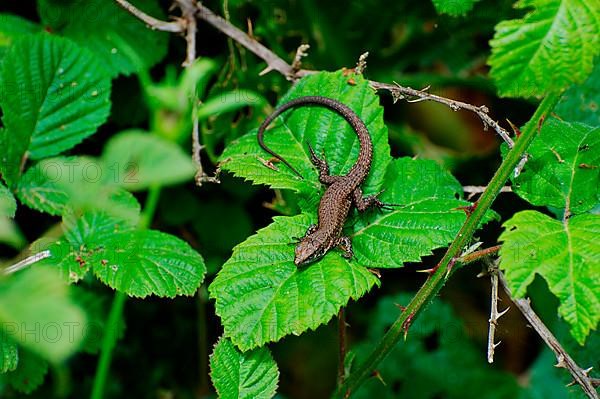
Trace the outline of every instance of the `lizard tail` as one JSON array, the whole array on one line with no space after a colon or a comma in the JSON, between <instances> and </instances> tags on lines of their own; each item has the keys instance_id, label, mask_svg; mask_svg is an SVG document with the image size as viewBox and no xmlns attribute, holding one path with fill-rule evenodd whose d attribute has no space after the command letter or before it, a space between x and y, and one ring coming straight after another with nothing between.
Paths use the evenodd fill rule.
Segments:
<instances>
[{"instance_id":1,"label":"lizard tail","mask_svg":"<svg viewBox=\"0 0 600 399\"><path fill-rule=\"evenodd\" d=\"M276 153L268 147L266 145L264 142L264 133L266 129L271 123L274 119L286 110L296 105L291 102L289 102L276 109L272 114L267 117L259 127L257 135L258 143L261 148L285 164L289 168L297 175L302 179L304 179L302 175L287 161L283 157Z\"/></svg>"},{"instance_id":2,"label":"lizard tail","mask_svg":"<svg viewBox=\"0 0 600 399\"><path fill-rule=\"evenodd\" d=\"M273 156L281 161L297 175L302 178L301 174L283 158L265 145L264 140L264 133L266 129L274 119L285 111L296 106L307 105L319 105L330 109L341 115L350 124L357 135L360 143L360 151L358 160L349 173L360 173L367 174L371 163L372 153L372 145L367 128L364 123L352 109L336 100L320 96L307 96L294 99L276 108L272 114L268 116L258 129L257 137L260 147Z\"/></svg>"}]
</instances>

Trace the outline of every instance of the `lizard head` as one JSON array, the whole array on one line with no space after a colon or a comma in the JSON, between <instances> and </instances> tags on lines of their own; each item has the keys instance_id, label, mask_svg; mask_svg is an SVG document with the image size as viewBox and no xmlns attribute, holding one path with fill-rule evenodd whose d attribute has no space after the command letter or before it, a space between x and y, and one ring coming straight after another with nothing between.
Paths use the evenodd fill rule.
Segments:
<instances>
[{"instance_id":1,"label":"lizard head","mask_svg":"<svg viewBox=\"0 0 600 399\"><path fill-rule=\"evenodd\" d=\"M300 266L308 264L313 262L324 256L328 249L323 243L308 236L302 239L297 245L295 249L295 257L294 262L296 266Z\"/></svg>"}]
</instances>

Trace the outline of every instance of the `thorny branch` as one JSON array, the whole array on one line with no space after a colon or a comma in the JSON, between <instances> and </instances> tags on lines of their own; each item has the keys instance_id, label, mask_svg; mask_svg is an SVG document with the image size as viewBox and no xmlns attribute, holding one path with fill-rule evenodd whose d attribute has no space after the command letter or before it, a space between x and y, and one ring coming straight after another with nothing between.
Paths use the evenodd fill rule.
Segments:
<instances>
[{"instance_id":1,"label":"thorny branch","mask_svg":"<svg viewBox=\"0 0 600 399\"><path fill-rule=\"evenodd\" d=\"M196 3L196 16L214 27L252 52L267 63L267 67L260 74L264 74L274 70L285 76L288 80L294 81L304 76L318 71L299 69L299 57L298 53L293 65L289 64L266 47L244 32L231 24L223 18L217 15L200 3ZM408 101L432 101L444 104L456 111L462 109L475 113L482 121L486 130L490 125L504 141L512 148L514 143L508 132L489 116L486 105L476 106L429 93L425 90L418 90L402 86L396 83L392 84L370 81L370 85L377 90L386 90L391 93L395 101L407 98L413 98ZM154 28L159 29L166 23L155 19L146 15L124 0L115 0L124 8ZM176 0L182 2L188 3L193 0ZM517 169L523 168L521 164ZM302 51L306 50L302 46Z\"/></svg>"},{"instance_id":2,"label":"thorny branch","mask_svg":"<svg viewBox=\"0 0 600 399\"><path fill-rule=\"evenodd\" d=\"M273 70L277 71L289 80L295 80L305 75L313 72L303 70L299 70L295 72L291 65L275 54L269 49L241 30L231 24L223 18L217 15L201 4L197 2L197 17L202 20L208 23L252 52L267 63L267 68L261 72L261 75Z\"/></svg>"},{"instance_id":3,"label":"thorny branch","mask_svg":"<svg viewBox=\"0 0 600 399\"><path fill-rule=\"evenodd\" d=\"M573 377L575 383L579 384L587 396L592 399L598 399L598 394L595 388L595 379L589 377L591 368L583 369L574 361L552 333L533 310L530 304L529 298L517 299L512 296L508 283L501 271L498 270L498 279L504 290L524 316L533 328L555 354L558 362L555 366L567 369Z\"/></svg>"},{"instance_id":4,"label":"thorny branch","mask_svg":"<svg viewBox=\"0 0 600 399\"><path fill-rule=\"evenodd\" d=\"M486 258L487 272L490 276L491 282L491 306L489 323L487 359L490 364L494 362L494 356L495 348L499 345L501 341L495 343L495 331L498 323L498 319L508 312L509 308L508 306L503 312L498 312L498 303L499 299L498 292L498 275L499 271L497 265L488 259Z\"/></svg>"},{"instance_id":5,"label":"thorny branch","mask_svg":"<svg viewBox=\"0 0 600 399\"><path fill-rule=\"evenodd\" d=\"M129 12L142 21L153 30L157 30L176 33L183 32L184 28L180 21L169 22L165 21L159 20L149 15L138 9L127 1L125 0L114 0L123 8Z\"/></svg>"},{"instance_id":6,"label":"thorny branch","mask_svg":"<svg viewBox=\"0 0 600 399\"><path fill-rule=\"evenodd\" d=\"M392 84L371 81L371 86L377 90L385 90L389 91L394 99L394 102L409 97L413 98L408 102L415 102L428 100L444 104L456 111L463 109L470 111L476 114L482 121L486 130L490 126L494 129L503 140L508 144L510 149L515 145L508 132L489 116L489 109L484 105L480 106L476 106L459 101L450 99L426 92L428 88L421 90L416 90L409 87L402 86L396 83Z\"/></svg>"}]
</instances>

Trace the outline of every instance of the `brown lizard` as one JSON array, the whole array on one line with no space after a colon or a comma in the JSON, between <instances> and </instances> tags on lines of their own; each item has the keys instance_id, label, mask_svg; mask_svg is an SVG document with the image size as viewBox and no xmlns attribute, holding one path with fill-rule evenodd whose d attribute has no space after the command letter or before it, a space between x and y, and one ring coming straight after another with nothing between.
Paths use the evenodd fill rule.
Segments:
<instances>
[{"instance_id":1,"label":"brown lizard","mask_svg":"<svg viewBox=\"0 0 600 399\"><path fill-rule=\"evenodd\" d=\"M295 249L295 257L294 262L296 266L304 265L315 261L326 254L331 248L340 247L343 251L343 256L350 259L353 255L350 238L342 235L342 230L352 204L361 212L370 207L375 206L381 208L391 205L382 203L375 195L364 197L360 186L370 172L373 150L370 135L365 124L353 110L339 101L319 96L306 96L291 100L277 108L259 127L257 135L259 146L285 164L296 174L301 177L300 173L279 155L267 147L264 142L264 131L278 115L291 108L304 105L317 105L326 107L336 112L346 119L358 136L360 147L358 159L347 174L343 176L333 176L329 174L329 167L325 159L318 158L309 143L308 147L311 161L319 169L319 181L328 186L320 201L318 212L318 223L309 227L304 237L300 239Z\"/></svg>"}]
</instances>

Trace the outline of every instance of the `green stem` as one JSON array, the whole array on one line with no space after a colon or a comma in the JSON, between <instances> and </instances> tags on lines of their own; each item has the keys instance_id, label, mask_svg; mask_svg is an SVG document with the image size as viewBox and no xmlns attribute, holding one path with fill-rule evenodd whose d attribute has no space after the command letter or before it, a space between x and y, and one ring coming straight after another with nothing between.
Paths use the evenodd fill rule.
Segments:
<instances>
[{"instance_id":1,"label":"green stem","mask_svg":"<svg viewBox=\"0 0 600 399\"><path fill-rule=\"evenodd\" d=\"M113 300L104 333L100 356L92 390L91 399L102 399L104 395L104 390L112 358L112 354L118 338L118 328L122 315L125 302L127 297L125 293L117 291Z\"/></svg>"},{"instance_id":2,"label":"green stem","mask_svg":"<svg viewBox=\"0 0 600 399\"><path fill-rule=\"evenodd\" d=\"M160 195L161 190L161 186L152 186L149 190L139 224L139 229L146 229L150 227L153 218L156 210Z\"/></svg>"},{"instance_id":3,"label":"green stem","mask_svg":"<svg viewBox=\"0 0 600 399\"><path fill-rule=\"evenodd\" d=\"M549 94L539 105L530 121L526 124L520 137L516 140L514 148L508 153L480 198L476 203L459 232L438 264L435 271L420 289L406 308L399 316L366 360L361 364L357 368L336 391L332 397L336 398L347 398L368 378L372 376L377 366L397 344L401 337L406 335L410 326L416 317L441 289L449 277L462 250L472 237L486 213L515 168L528 147L536 136L540 125L556 104L560 96L559 94Z\"/></svg>"},{"instance_id":4,"label":"green stem","mask_svg":"<svg viewBox=\"0 0 600 399\"><path fill-rule=\"evenodd\" d=\"M119 326L122 319L124 306L127 298L126 294L116 290L107 321L102 343L101 351L95 376L91 395L91 399L102 399L104 396L104 390L108 376L113 352L118 339ZM139 229L147 229L150 225L155 213L161 190L160 186L152 186L149 191L139 224Z\"/></svg>"}]
</instances>

